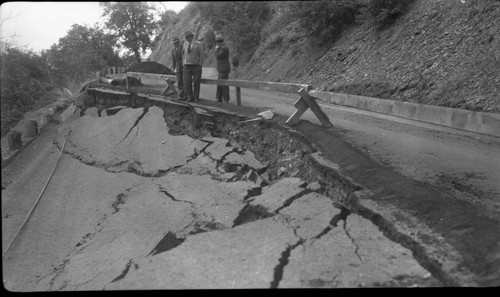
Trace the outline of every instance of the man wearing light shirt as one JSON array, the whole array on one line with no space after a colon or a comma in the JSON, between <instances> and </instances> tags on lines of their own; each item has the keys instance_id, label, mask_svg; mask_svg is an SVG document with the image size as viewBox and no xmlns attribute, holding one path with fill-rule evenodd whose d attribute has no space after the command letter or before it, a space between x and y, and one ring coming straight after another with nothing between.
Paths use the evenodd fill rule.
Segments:
<instances>
[{"instance_id":1,"label":"man wearing light shirt","mask_svg":"<svg viewBox=\"0 0 500 297\"><path fill-rule=\"evenodd\" d=\"M202 70L202 66L204 59L204 52L203 45L198 41L194 39L194 34L190 31L186 31L185 36L186 42L184 42L182 54L183 58L183 79L185 92L186 92L188 101L193 102L199 102L199 97Z\"/></svg>"}]
</instances>

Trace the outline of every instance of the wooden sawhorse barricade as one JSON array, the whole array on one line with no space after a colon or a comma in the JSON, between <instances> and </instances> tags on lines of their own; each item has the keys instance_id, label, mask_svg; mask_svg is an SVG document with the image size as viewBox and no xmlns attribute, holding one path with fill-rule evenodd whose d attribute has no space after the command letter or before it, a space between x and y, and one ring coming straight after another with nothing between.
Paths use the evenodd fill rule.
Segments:
<instances>
[{"instance_id":1,"label":"wooden sawhorse barricade","mask_svg":"<svg viewBox=\"0 0 500 297\"><path fill-rule=\"evenodd\" d=\"M321 109L317 102L315 97L310 96L308 93L312 88L310 85L300 84L256 81L238 80L229 79L225 80L211 79L201 79L201 84L232 86L236 87L237 95L236 102L239 107L241 104L240 88L248 88L274 92L293 93L298 93L301 97L295 102L294 106L298 109L286 120L287 124L292 125L298 122L299 118L309 107L319 120L324 127L331 127L332 125L326 115ZM176 79L176 75L167 75L132 72L127 72L126 77L148 78L166 81L167 85L161 92L161 96L166 96L169 92L178 95L176 88L173 86Z\"/></svg>"}]
</instances>

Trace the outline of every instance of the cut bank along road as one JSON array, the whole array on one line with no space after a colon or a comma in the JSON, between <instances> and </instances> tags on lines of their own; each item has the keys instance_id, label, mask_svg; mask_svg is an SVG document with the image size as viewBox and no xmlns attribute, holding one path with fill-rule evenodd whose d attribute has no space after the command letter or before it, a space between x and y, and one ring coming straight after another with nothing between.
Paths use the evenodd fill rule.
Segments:
<instances>
[{"instance_id":1,"label":"cut bank along road","mask_svg":"<svg viewBox=\"0 0 500 297\"><path fill-rule=\"evenodd\" d=\"M196 140L184 135L170 135L160 108L137 109L125 108L113 116L98 118L87 115L72 122L66 150L39 206L20 237L3 259L4 286L10 291L195 288L341 287L439 285L439 281L415 259L410 250L390 240L370 220L334 207L331 199L315 192L317 187L295 177L283 178L271 184L262 183L267 168L252 153L227 140L209 135ZM64 133L53 125L42 131L40 137L1 172L8 182L2 193L2 242L4 250L13 237L47 176L48 168L54 165L57 148L51 144L53 138L60 147ZM33 167L24 167L28 161Z\"/></svg>"}]
</instances>

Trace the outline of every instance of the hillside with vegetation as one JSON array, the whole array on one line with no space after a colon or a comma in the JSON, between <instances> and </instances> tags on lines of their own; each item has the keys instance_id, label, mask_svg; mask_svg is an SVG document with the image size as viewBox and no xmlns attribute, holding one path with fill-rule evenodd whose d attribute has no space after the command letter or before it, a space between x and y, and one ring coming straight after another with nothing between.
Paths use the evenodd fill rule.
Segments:
<instances>
[{"instance_id":1,"label":"hillside with vegetation","mask_svg":"<svg viewBox=\"0 0 500 297\"><path fill-rule=\"evenodd\" d=\"M335 1L201 2L190 3L178 14L173 14L149 59L170 66L169 52L172 47L171 37L181 35L187 30L191 30L205 45L208 58L204 66L214 66L213 47L215 34L223 34L234 57L240 61L239 79L308 83L322 90L487 112L500 113L500 22L500 0L364 0L348 1Z\"/></svg>"},{"instance_id":2,"label":"hillside with vegetation","mask_svg":"<svg viewBox=\"0 0 500 297\"><path fill-rule=\"evenodd\" d=\"M90 80L95 79L97 71L106 71L108 67L128 67L141 62L143 56L154 40L154 36L158 34L164 17L151 3L143 2L102 2L103 18L106 22L104 26L96 23L92 26L87 25L73 24L66 34L48 49L36 53L19 45L15 41L5 36L1 36L0 43L0 61L1 135L3 136L13 129L17 129L30 114L35 113L41 108L50 109L58 105L58 109L76 100L83 84ZM0 18L0 25L9 21L9 16Z\"/></svg>"},{"instance_id":3,"label":"hillside with vegetation","mask_svg":"<svg viewBox=\"0 0 500 297\"><path fill-rule=\"evenodd\" d=\"M73 25L64 37L42 53L34 53L18 47L3 38L0 43L1 131L2 137L21 122L27 113L57 101L74 101L83 83L94 78L97 71L105 71L109 66L130 68L147 60L171 67L172 36L182 37L186 30L191 30L204 45L206 52L205 66L215 66L214 48L216 34L222 34L230 49L232 62L239 64L238 78L242 79L287 82L308 83L321 90L495 113L500 113L500 0L322 0L307 1L191 2L178 13L165 9L160 11L154 2L102 2L104 25ZM235 77L235 70L229 76Z\"/></svg>"}]
</instances>

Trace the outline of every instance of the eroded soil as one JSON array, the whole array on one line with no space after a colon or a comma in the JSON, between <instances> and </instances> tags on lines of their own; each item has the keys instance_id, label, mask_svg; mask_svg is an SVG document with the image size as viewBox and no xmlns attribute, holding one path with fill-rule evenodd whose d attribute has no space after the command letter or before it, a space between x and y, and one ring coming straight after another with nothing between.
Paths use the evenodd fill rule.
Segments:
<instances>
[{"instance_id":1,"label":"eroded soil","mask_svg":"<svg viewBox=\"0 0 500 297\"><path fill-rule=\"evenodd\" d=\"M246 117L211 108L201 113L189 105L141 99L142 108L124 108L135 100L114 95L93 93L90 97L100 109L91 121L87 116L73 121L65 156L73 169L80 162L83 171L91 169L113 184L115 173L130 180L127 187L116 188L114 196L100 198L107 205L79 237L67 243L69 252L53 265L52 271L29 276L9 272L10 267L28 267L36 262L37 254L19 264L22 248L8 258L3 274L11 277L6 284L14 290L64 290L194 288L415 286L491 286L499 283L498 269L499 261L496 235L500 230L498 222L485 218L468 205L400 175L370 159L337 138L333 132L303 121L292 129L281 124L282 118L242 126L236 123ZM2 190L2 207L9 200ZM63 134L59 134L56 143L61 148ZM88 196L74 201L85 204ZM90 103L82 113L90 112Z\"/></svg>"}]
</instances>

